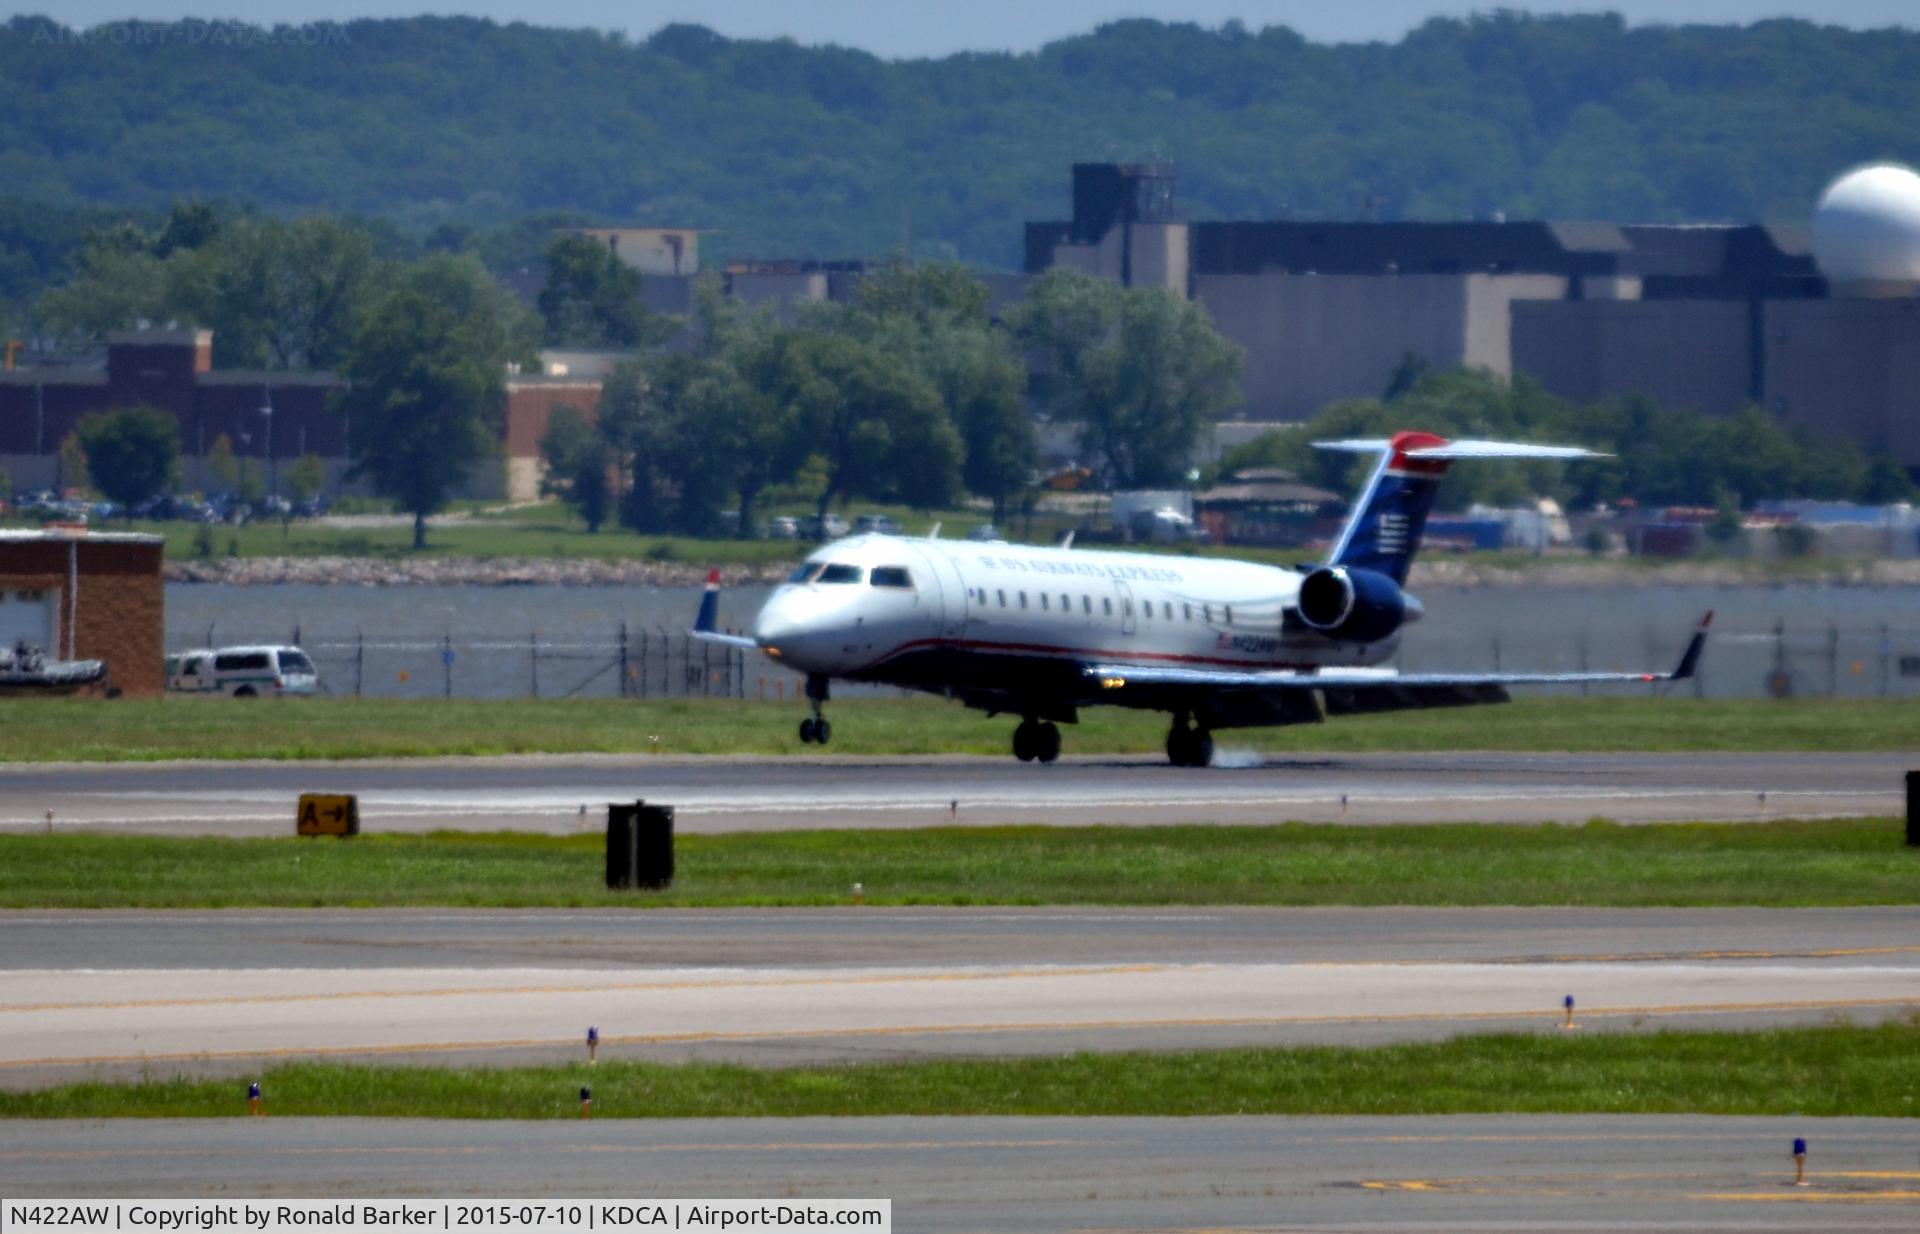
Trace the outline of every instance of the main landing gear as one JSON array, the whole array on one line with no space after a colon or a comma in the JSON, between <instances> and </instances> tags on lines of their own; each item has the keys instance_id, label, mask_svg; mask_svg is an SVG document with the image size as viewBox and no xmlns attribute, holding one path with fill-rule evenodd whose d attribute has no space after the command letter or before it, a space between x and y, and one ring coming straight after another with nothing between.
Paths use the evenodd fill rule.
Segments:
<instances>
[{"instance_id":1,"label":"main landing gear","mask_svg":"<svg viewBox=\"0 0 1920 1234\"><path fill-rule=\"evenodd\" d=\"M1051 764L1058 758L1061 748L1061 737L1058 729L1053 723L1026 719L1014 730L1012 742L1014 755L1023 762L1039 761L1044 764Z\"/></svg>"},{"instance_id":2,"label":"main landing gear","mask_svg":"<svg viewBox=\"0 0 1920 1234\"><path fill-rule=\"evenodd\" d=\"M1214 743L1210 732L1203 727L1190 726L1188 715L1176 714L1166 742L1167 754L1172 765L1182 767L1209 767L1213 755Z\"/></svg>"},{"instance_id":3,"label":"main landing gear","mask_svg":"<svg viewBox=\"0 0 1920 1234\"><path fill-rule=\"evenodd\" d=\"M803 744L828 744L831 736L831 725L822 713L822 703L829 698L828 679L820 676L809 676L806 683L806 694L811 703L812 715L799 724L799 738Z\"/></svg>"}]
</instances>

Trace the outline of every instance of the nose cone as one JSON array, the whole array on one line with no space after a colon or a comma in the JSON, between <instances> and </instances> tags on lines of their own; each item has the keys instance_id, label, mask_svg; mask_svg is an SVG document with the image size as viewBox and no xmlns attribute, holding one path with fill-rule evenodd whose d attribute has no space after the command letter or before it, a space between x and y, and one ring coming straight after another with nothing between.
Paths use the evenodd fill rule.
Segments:
<instances>
[{"instance_id":1,"label":"nose cone","mask_svg":"<svg viewBox=\"0 0 1920 1234\"><path fill-rule=\"evenodd\" d=\"M756 617L753 632L754 640L764 649L783 652L799 633L800 624L788 606L777 596L765 603Z\"/></svg>"}]
</instances>

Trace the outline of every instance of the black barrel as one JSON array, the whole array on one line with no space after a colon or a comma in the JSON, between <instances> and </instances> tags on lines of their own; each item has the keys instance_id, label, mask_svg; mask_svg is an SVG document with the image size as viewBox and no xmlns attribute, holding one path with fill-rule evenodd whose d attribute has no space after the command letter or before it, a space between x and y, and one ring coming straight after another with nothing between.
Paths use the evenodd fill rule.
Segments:
<instances>
[{"instance_id":1,"label":"black barrel","mask_svg":"<svg viewBox=\"0 0 1920 1234\"><path fill-rule=\"evenodd\" d=\"M1906 774L1906 845L1920 847L1920 771L1909 770Z\"/></svg>"},{"instance_id":2,"label":"black barrel","mask_svg":"<svg viewBox=\"0 0 1920 1234\"><path fill-rule=\"evenodd\" d=\"M674 812L671 806L640 804L636 821L635 850L635 877L637 886L659 890L667 889L672 885L675 869L673 826Z\"/></svg>"},{"instance_id":3,"label":"black barrel","mask_svg":"<svg viewBox=\"0 0 1920 1234\"><path fill-rule=\"evenodd\" d=\"M675 868L673 845L673 810L671 806L649 805L642 800L631 803L608 803L606 850L606 884L611 889L642 888L660 890L671 887Z\"/></svg>"}]
</instances>

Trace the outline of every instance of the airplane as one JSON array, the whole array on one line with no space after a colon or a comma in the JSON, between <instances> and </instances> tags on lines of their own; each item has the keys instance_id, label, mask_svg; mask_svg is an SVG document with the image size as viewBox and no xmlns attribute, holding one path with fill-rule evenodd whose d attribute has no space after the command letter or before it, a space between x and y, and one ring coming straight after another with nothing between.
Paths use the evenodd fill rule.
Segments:
<instances>
[{"instance_id":1,"label":"airplane","mask_svg":"<svg viewBox=\"0 0 1920 1234\"><path fill-rule=\"evenodd\" d=\"M866 535L837 540L812 553L760 608L750 637L718 630L719 571L711 572L691 637L732 647L757 650L804 674L812 712L799 726L801 742L827 744L832 731L823 711L832 680L893 685L935 694L988 713L1018 715L1012 751L1023 762L1053 763L1062 749L1058 725L1076 723L1081 708L1110 705L1170 712L1166 752L1175 767L1207 766L1217 730L1312 723L1344 715L1507 702L1508 686L1672 682L1691 678L1705 645L1709 611L1672 672L1404 673L1381 667L1425 609L1404 586L1440 481L1453 463L1468 459L1572 459L1604 457L1584 448L1445 438L1409 429L1390 438L1315 442L1321 448L1380 456L1327 561L1288 567L1214 558Z\"/></svg>"}]
</instances>

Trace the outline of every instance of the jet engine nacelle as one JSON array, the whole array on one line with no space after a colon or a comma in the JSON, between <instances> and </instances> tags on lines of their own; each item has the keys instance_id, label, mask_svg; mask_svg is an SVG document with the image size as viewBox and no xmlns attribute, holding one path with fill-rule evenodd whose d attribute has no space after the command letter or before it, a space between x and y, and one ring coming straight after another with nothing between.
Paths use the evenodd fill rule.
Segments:
<instances>
[{"instance_id":1,"label":"jet engine nacelle","mask_svg":"<svg viewBox=\"0 0 1920 1234\"><path fill-rule=\"evenodd\" d=\"M1337 640L1368 643L1389 637L1411 618L1419 616L1419 605L1408 597L1393 579L1374 571L1337 565L1317 567L1302 580L1295 605L1300 619L1308 626Z\"/></svg>"}]
</instances>

